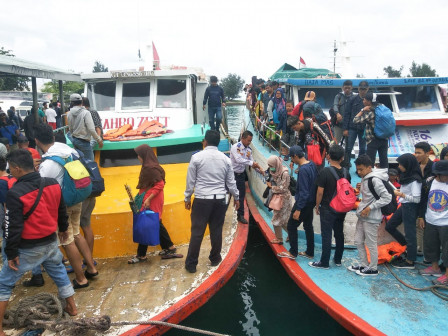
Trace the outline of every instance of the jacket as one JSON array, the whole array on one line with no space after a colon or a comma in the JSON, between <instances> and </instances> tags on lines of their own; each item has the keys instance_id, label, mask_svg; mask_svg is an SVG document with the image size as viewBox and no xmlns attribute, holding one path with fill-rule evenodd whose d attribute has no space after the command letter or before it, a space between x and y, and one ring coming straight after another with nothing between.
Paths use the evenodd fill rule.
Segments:
<instances>
[{"instance_id":1,"label":"jacket","mask_svg":"<svg viewBox=\"0 0 448 336\"><path fill-rule=\"evenodd\" d=\"M207 99L208 101L208 106L211 107L220 107L223 102L224 104L225 100L223 88L217 85L213 86L214 85L211 85L207 87L207 88L204 95L203 103L204 107L207 103Z\"/></svg>"},{"instance_id":2,"label":"jacket","mask_svg":"<svg viewBox=\"0 0 448 336\"><path fill-rule=\"evenodd\" d=\"M315 205L316 197L316 190L317 190L315 182L318 175L316 165L311 161L307 164L305 164L300 167L297 177L296 191L295 196L295 203L293 209L295 211L300 211L306 206Z\"/></svg>"},{"instance_id":3,"label":"jacket","mask_svg":"<svg viewBox=\"0 0 448 336\"><path fill-rule=\"evenodd\" d=\"M364 108L363 99L359 95L355 95L350 98L346 104L345 113L344 111L343 128L344 130L348 130L351 129L356 130L360 130L364 129L365 125L366 124L354 124L353 121L354 117Z\"/></svg>"},{"instance_id":4,"label":"jacket","mask_svg":"<svg viewBox=\"0 0 448 336\"><path fill-rule=\"evenodd\" d=\"M332 124L341 127L343 124L345 113L347 103L354 94L352 92L350 95L346 96L344 92L340 92L335 96L333 104L333 109L330 109L329 113L330 113ZM341 115L343 119L340 123L336 121L336 116L339 112Z\"/></svg>"},{"instance_id":5,"label":"jacket","mask_svg":"<svg viewBox=\"0 0 448 336\"><path fill-rule=\"evenodd\" d=\"M88 110L80 106L75 106L71 108L68 114L68 122L69 130L73 137L87 141L90 141L92 137L98 142L101 142L102 140L96 132L92 117Z\"/></svg>"},{"instance_id":6,"label":"jacket","mask_svg":"<svg viewBox=\"0 0 448 336\"><path fill-rule=\"evenodd\" d=\"M361 188L360 188L362 199L357 209L356 214L358 217L364 221L372 223L381 223L383 216L380 208L390 203L392 199L392 195L388 191L384 185L382 181L388 181L389 178L388 173L388 169L374 168L371 173L362 178L361 183ZM368 186L368 179L373 177L372 182L375 190L377 194L380 197L377 201L371 192ZM368 205L371 210L367 217L361 217L360 214Z\"/></svg>"},{"instance_id":7,"label":"jacket","mask_svg":"<svg viewBox=\"0 0 448 336\"><path fill-rule=\"evenodd\" d=\"M28 219L24 220L23 216L27 213L34 204L37 196L42 178L37 172L32 172L19 178L12 188L8 191L6 204L7 208L4 227L4 238L6 242L5 252L9 261L18 256L18 249L45 245L56 240L56 230L63 232L67 231L68 225L68 219L66 211L66 207L62 197L61 189L56 180L51 178L45 178L43 192L40 200L37 206Z\"/></svg>"}]
</instances>

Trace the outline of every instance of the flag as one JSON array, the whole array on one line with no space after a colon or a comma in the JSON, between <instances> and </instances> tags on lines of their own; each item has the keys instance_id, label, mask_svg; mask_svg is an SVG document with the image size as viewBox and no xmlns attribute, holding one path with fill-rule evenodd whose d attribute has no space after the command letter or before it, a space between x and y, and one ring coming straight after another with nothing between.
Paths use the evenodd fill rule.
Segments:
<instances>
[{"instance_id":1,"label":"flag","mask_svg":"<svg viewBox=\"0 0 448 336\"><path fill-rule=\"evenodd\" d=\"M306 68L306 64L302 57L300 57L300 63L304 65Z\"/></svg>"},{"instance_id":2,"label":"flag","mask_svg":"<svg viewBox=\"0 0 448 336\"><path fill-rule=\"evenodd\" d=\"M152 42L153 56L153 69L156 70L160 70L159 64L160 66L160 61L159 56L155 47L154 42Z\"/></svg>"}]
</instances>

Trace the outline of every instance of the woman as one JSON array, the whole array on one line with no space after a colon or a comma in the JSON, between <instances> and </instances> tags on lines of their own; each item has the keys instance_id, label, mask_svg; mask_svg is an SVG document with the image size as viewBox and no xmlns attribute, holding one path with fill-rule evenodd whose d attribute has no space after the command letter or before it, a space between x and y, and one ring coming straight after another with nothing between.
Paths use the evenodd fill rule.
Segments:
<instances>
[{"instance_id":1,"label":"woman","mask_svg":"<svg viewBox=\"0 0 448 336\"><path fill-rule=\"evenodd\" d=\"M416 261L417 253L416 222L421 195L422 183L422 174L419 163L413 154L405 153L396 159L399 164L398 168L400 173L399 181L401 185L400 190L395 190L395 195L400 197L398 201L402 204L393 215L386 225L386 230L403 246L407 246L407 254L406 259L398 258L392 262L392 266L398 268L415 269L414 262ZM403 221L404 226L405 236L396 229Z\"/></svg>"},{"instance_id":2,"label":"woman","mask_svg":"<svg viewBox=\"0 0 448 336\"><path fill-rule=\"evenodd\" d=\"M445 147L441 150L440 155L440 160L448 160L448 147Z\"/></svg>"},{"instance_id":3,"label":"woman","mask_svg":"<svg viewBox=\"0 0 448 336\"><path fill-rule=\"evenodd\" d=\"M282 165L282 159L277 156L270 156L267 161L269 170L272 177L273 183L267 181L267 186L272 189L272 194L280 194L282 197L283 205L281 210L273 210L273 214L272 223L276 237L277 238L271 241L272 244L283 244L282 228L287 232L287 224L291 211L292 206L291 201L291 195L289 190L290 178L287 168Z\"/></svg>"},{"instance_id":4,"label":"woman","mask_svg":"<svg viewBox=\"0 0 448 336\"><path fill-rule=\"evenodd\" d=\"M160 165L151 147L145 144L134 148L139 160L142 164L137 188L139 192L135 198L136 206L141 210L149 209L159 214L160 224L160 245L163 249L159 254L163 259L176 258L182 258L183 256L175 253L176 249L173 244L168 233L161 220L163 208L164 200L165 171ZM129 264L133 264L147 260L147 245L139 244L137 250L137 255L128 261Z\"/></svg>"}]
</instances>

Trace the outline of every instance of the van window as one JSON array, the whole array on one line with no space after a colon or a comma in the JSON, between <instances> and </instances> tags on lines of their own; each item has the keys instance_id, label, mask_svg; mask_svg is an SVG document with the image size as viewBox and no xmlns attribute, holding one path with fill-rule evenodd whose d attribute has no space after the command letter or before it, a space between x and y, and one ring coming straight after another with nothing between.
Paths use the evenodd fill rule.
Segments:
<instances>
[{"instance_id":1,"label":"van window","mask_svg":"<svg viewBox=\"0 0 448 336\"><path fill-rule=\"evenodd\" d=\"M396 95L397 102L400 112L410 112L433 111L440 111L440 107L438 103L434 86L419 86L415 87L394 87L394 90L402 94Z\"/></svg>"},{"instance_id":2,"label":"van window","mask_svg":"<svg viewBox=\"0 0 448 336\"><path fill-rule=\"evenodd\" d=\"M156 108L187 108L186 91L186 80L166 79L157 79L157 91Z\"/></svg>"},{"instance_id":3,"label":"van window","mask_svg":"<svg viewBox=\"0 0 448 336\"><path fill-rule=\"evenodd\" d=\"M150 93L150 82L143 82L141 83L123 83L122 98L122 110L147 109L149 109Z\"/></svg>"},{"instance_id":4,"label":"van window","mask_svg":"<svg viewBox=\"0 0 448 336\"><path fill-rule=\"evenodd\" d=\"M116 82L97 82L95 83L89 83L88 86L87 95L92 106L92 108L98 111L115 111L115 100Z\"/></svg>"}]
</instances>

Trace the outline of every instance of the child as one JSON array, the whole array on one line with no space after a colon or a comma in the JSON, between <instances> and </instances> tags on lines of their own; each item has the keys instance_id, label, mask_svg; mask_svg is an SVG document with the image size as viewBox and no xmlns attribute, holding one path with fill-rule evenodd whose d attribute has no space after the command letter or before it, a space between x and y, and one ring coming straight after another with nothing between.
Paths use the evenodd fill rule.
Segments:
<instances>
[{"instance_id":1,"label":"child","mask_svg":"<svg viewBox=\"0 0 448 336\"><path fill-rule=\"evenodd\" d=\"M362 178L361 183L360 192L362 196L362 200L356 212L358 219L356 226L355 241L358 251L360 262L360 266L349 266L348 270L362 276L378 276L377 266L378 262L378 250L377 246L378 228L382 220L382 215L381 208L389 203L392 197L384 185L383 181L388 181L387 169L373 169L373 165L370 157L364 154L359 156L355 161L357 174ZM374 190L380 198L376 200L369 187L369 182L370 178L372 183ZM370 254L370 263L368 263L366 246Z\"/></svg>"},{"instance_id":2,"label":"child","mask_svg":"<svg viewBox=\"0 0 448 336\"><path fill-rule=\"evenodd\" d=\"M389 182L392 183L393 186L398 189L401 187L400 183L398 183L398 176L399 174L397 170L393 168L390 168L388 171L389 178Z\"/></svg>"},{"instance_id":3,"label":"child","mask_svg":"<svg viewBox=\"0 0 448 336\"><path fill-rule=\"evenodd\" d=\"M417 214L421 196L422 180L422 175L419 163L413 154L407 153L397 158L398 166L400 173L399 180L401 184L401 190L395 190L395 195L400 197L399 201L401 205L388 222L385 228L402 246L407 246L407 255L406 259L402 258L398 258L392 261L392 266L396 268L415 269L414 262L416 261L417 251L416 224ZM404 226L405 236L396 229L403 222Z\"/></svg>"},{"instance_id":4,"label":"child","mask_svg":"<svg viewBox=\"0 0 448 336\"><path fill-rule=\"evenodd\" d=\"M292 114L293 110L294 106L293 107L293 102L291 101L287 101L285 108L286 108L287 115L288 117L294 115Z\"/></svg>"},{"instance_id":5,"label":"child","mask_svg":"<svg viewBox=\"0 0 448 336\"><path fill-rule=\"evenodd\" d=\"M418 272L422 275L430 275L439 277L432 282L436 285L448 285L448 188L448 161L444 160L434 163L433 173L437 176L428 181L427 187L423 188L421 206L425 220L420 217L418 221L420 228L424 229L424 254L427 261L431 262L431 266ZM442 249L442 260L446 270L444 275L439 267L440 249Z\"/></svg>"}]
</instances>

